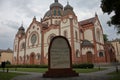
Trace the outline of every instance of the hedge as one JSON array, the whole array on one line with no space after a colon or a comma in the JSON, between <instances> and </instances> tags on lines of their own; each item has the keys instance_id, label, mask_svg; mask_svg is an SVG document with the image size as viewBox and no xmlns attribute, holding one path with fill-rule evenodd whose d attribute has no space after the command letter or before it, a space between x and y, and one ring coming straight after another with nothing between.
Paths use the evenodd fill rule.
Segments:
<instances>
[{"instance_id":1,"label":"hedge","mask_svg":"<svg viewBox=\"0 0 120 80\"><path fill-rule=\"evenodd\" d=\"M6 68L17 68L15 67L22 68L48 68L48 66L46 65L6 65Z\"/></svg>"},{"instance_id":2,"label":"hedge","mask_svg":"<svg viewBox=\"0 0 120 80\"><path fill-rule=\"evenodd\" d=\"M15 67L22 68L48 68L48 65L6 65L6 68L17 68ZM78 68L85 69L90 68L94 68L94 65L92 64L86 63L82 63L84 64L75 64L71 66L74 68ZM0 67L1 67L1 66L0 65Z\"/></svg>"},{"instance_id":3,"label":"hedge","mask_svg":"<svg viewBox=\"0 0 120 80\"><path fill-rule=\"evenodd\" d=\"M90 68L94 68L94 64L86 63L82 63L84 64L75 64L71 66L74 68L80 68L85 69Z\"/></svg>"}]
</instances>

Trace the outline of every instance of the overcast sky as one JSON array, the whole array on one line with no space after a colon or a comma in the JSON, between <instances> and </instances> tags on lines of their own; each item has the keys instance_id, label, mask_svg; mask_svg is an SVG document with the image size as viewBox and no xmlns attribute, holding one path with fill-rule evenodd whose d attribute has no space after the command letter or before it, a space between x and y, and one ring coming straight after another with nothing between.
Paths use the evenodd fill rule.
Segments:
<instances>
[{"instance_id":1,"label":"overcast sky","mask_svg":"<svg viewBox=\"0 0 120 80\"><path fill-rule=\"evenodd\" d=\"M15 35L17 32L19 27L20 27L23 21L23 25L25 28L26 29L28 28L34 16L36 16L37 20L39 20L40 22L41 17L42 19L47 10L49 10L49 5L55 1L53 0L0 0L0 49L5 49L9 48L13 49L13 44ZM105 23L109 20L110 15L109 17L107 14L103 14L100 8L100 0L69 0L69 4L74 8L74 11L78 17L79 22L80 21L85 19L90 18L95 16L95 12L97 13L99 18L105 34L107 34L110 41L111 40L116 38L120 38L120 35L116 35L116 29L115 31L114 27L107 27L109 26ZM67 0L59 0L59 1L64 7L67 4Z\"/></svg>"}]
</instances>

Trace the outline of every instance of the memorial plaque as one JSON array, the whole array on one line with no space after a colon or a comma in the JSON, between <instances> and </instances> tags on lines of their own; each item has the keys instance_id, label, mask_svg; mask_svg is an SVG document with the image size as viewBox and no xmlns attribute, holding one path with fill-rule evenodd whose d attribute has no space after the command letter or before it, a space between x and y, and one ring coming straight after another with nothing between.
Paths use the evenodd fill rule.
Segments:
<instances>
[{"instance_id":1,"label":"memorial plaque","mask_svg":"<svg viewBox=\"0 0 120 80\"><path fill-rule=\"evenodd\" d=\"M51 46L50 51L50 68L53 69L66 68L70 68L70 50L66 40L63 39L65 38L59 38L55 39Z\"/></svg>"},{"instance_id":2,"label":"memorial plaque","mask_svg":"<svg viewBox=\"0 0 120 80\"><path fill-rule=\"evenodd\" d=\"M48 70L44 75L43 73L43 77L52 77L50 78L55 77L69 77L78 76L78 72L77 74L76 72L72 70L72 56L71 49L70 45L68 41L65 37L61 36L58 36L54 37L50 43L50 44L48 52Z\"/></svg>"}]
</instances>

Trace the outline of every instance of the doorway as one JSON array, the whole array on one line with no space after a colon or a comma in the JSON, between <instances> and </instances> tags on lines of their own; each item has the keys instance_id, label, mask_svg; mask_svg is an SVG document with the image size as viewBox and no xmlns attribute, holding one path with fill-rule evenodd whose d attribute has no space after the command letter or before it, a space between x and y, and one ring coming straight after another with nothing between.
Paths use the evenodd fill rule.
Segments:
<instances>
[{"instance_id":1,"label":"doorway","mask_svg":"<svg viewBox=\"0 0 120 80\"><path fill-rule=\"evenodd\" d=\"M93 61L93 56L91 51L87 52L86 56L87 54L87 63L92 63Z\"/></svg>"},{"instance_id":2,"label":"doorway","mask_svg":"<svg viewBox=\"0 0 120 80\"><path fill-rule=\"evenodd\" d=\"M33 53L31 53L30 58L30 64L35 64L35 54Z\"/></svg>"}]
</instances>

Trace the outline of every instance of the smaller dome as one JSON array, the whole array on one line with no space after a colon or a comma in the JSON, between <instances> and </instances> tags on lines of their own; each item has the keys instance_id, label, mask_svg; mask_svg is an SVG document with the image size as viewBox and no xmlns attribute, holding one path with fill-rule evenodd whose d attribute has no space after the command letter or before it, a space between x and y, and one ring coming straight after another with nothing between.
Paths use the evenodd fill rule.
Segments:
<instances>
[{"instance_id":1,"label":"smaller dome","mask_svg":"<svg viewBox=\"0 0 120 80\"><path fill-rule=\"evenodd\" d=\"M45 17L50 17L51 15L51 11L50 10L46 12L44 16Z\"/></svg>"},{"instance_id":2,"label":"smaller dome","mask_svg":"<svg viewBox=\"0 0 120 80\"><path fill-rule=\"evenodd\" d=\"M67 3L67 4L64 8L64 12L63 15L65 16L70 14L75 15L74 10L73 12L73 7L69 5L69 3Z\"/></svg>"},{"instance_id":3,"label":"smaller dome","mask_svg":"<svg viewBox=\"0 0 120 80\"><path fill-rule=\"evenodd\" d=\"M21 34L24 35L25 34L25 30L22 24L21 26L18 30L17 34Z\"/></svg>"},{"instance_id":4,"label":"smaller dome","mask_svg":"<svg viewBox=\"0 0 120 80\"><path fill-rule=\"evenodd\" d=\"M63 15L65 16L70 14L75 15L74 11L67 9L69 10L64 10Z\"/></svg>"},{"instance_id":5,"label":"smaller dome","mask_svg":"<svg viewBox=\"0 0 120 80\"><path fill-rule=\"evenodd\" d=\"M50 9L54 7L59 7L63 9L63 6L57 1L59 0L55 0L55 2L54 3L50 5Z\"/></svg>"},{"instance_id":6,"label":"smaller dome","mask_svg":"<svg viewBox=\"0 0 120 80\"><path fill-rule=\"evenodd\" d=\"M64 10L69 10L67 9L72 10L73 10L73 7L69 5L69 3L67 3L67 4L64 8Z\"/></svg>"},{"instance_id":7,"label":"smaller dome","mask_svg":"<svg viewBox=\"0 0 120 80\"><path fill-rule=\"evenodd\" d=\"M20 32L20 30L25 31L24 27L22 25L19 29Z\"/></svg>"}]
</instances>

